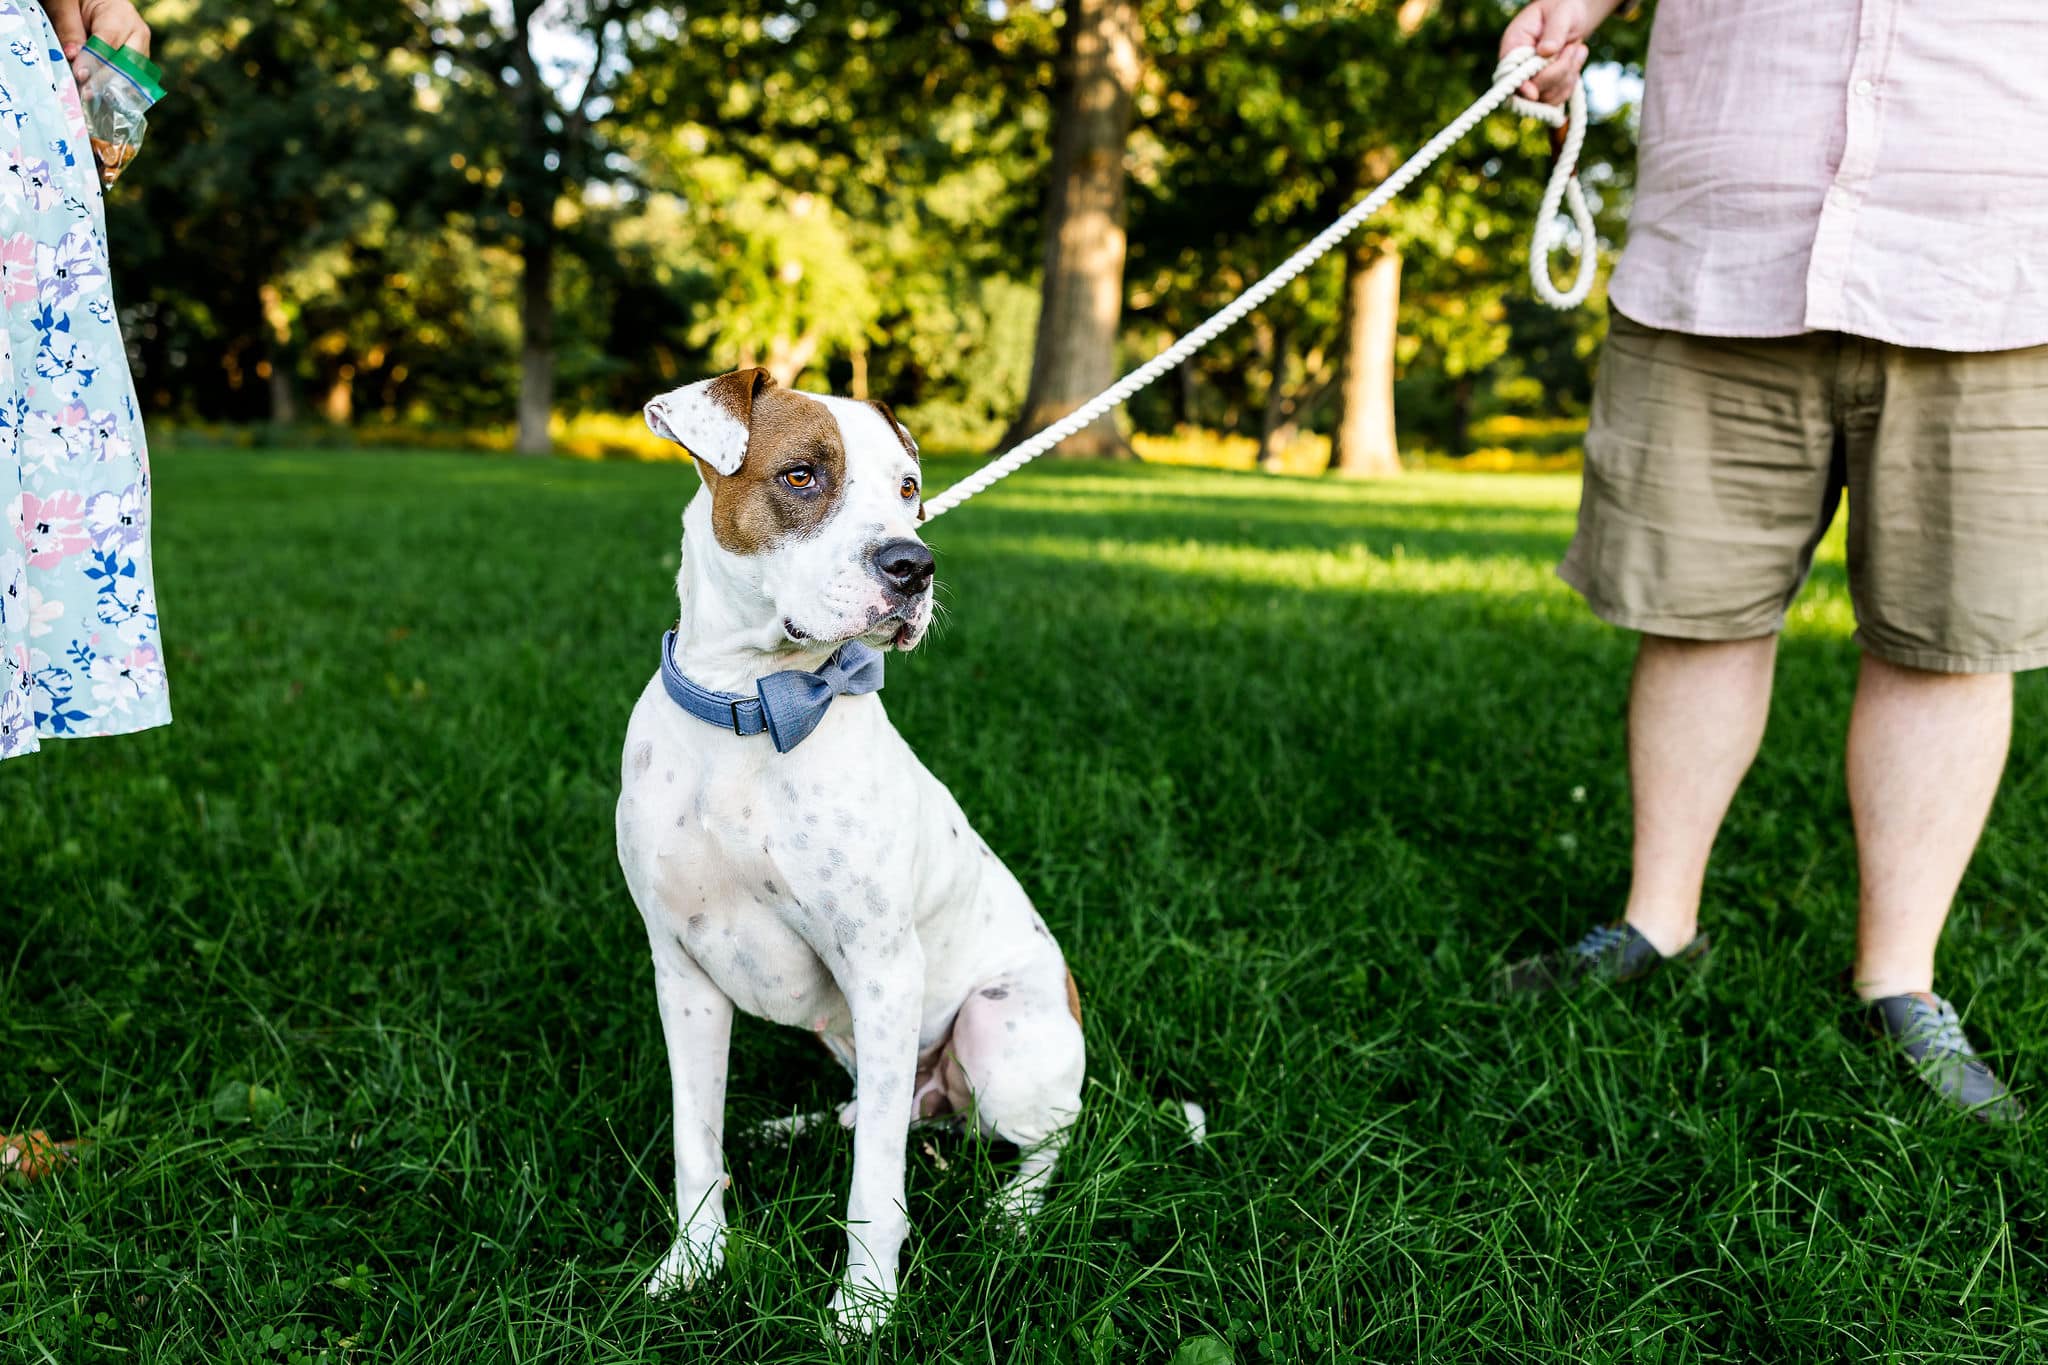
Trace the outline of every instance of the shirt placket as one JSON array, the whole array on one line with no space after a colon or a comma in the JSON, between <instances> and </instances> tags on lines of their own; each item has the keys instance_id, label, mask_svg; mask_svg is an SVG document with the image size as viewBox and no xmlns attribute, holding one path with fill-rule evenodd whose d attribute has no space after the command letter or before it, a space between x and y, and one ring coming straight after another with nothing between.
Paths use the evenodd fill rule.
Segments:
<instances>
[{"instance_id":1,"label":"shirt placket","mask_svg":"<svg viewBox=\"0 0 2048 1365\"><path fill-rule=\"evenodd\" d=\"M1899 7L1906 0L1862 0L1855 53L1846 89L1846 134L1841 157L1823 202L1807 273L1805 326L1810 330L1850 330L1852 326L1846 288L1854 252L1859 214L1865 203L1880 144L1885 80Z\"/></svg>"}]
</instances>

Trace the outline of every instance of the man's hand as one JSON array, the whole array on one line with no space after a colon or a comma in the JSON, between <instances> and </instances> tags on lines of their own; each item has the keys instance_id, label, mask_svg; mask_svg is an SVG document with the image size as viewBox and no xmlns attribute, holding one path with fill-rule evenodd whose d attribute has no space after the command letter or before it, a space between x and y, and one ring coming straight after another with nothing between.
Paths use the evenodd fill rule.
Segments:
<instances>
[{"instance_id":1,"label":"man's hand","mask_svg":"<svg viewBox=\"0 0 2048 1365\"><path fill-rule=\"evenodd\" d=\"M130 0L41 0L65 55L72 63L75 75L82 79L85 73L80 64L80 55L89 36L96 36L115 49L126 46L148 55L150 48L150 30Z\"/></svg>"},{"instance_id":2,"label":"man's hand","mask_svg":"<svg viewBox=\"0 0 2048 1365\"><path fill-rule=\"evenodd\" d=\"M1502 55L1515 48L1530 47L1542 56L1554 59L1551 65L1517 90L1522 97L1551 104L1563 103L1589 57L1585 38L1620 5L1620 0L1535 0L1516 14L1505 30L1500 49Z\"/></svg>"}]
</instances>

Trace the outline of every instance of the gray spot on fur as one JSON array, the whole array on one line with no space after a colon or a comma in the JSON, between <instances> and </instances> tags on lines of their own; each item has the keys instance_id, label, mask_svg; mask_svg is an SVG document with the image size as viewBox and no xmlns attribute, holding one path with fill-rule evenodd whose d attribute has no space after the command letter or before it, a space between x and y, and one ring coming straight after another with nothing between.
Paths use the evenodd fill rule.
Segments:
<instances>
[{"instance_id":1,"label":"gray spot on fur","mask_svg":"<svg viewBox=\"0 0 2048 1365\"><path fill-rule=\"evenodd\" d=\"M700 913L689 916L687 923L690 931L701 931L705 923L705 914Z\"/></svg>"},{"instance_id":2,"label":"gray spot on fur","mask_svg":"<svg viewBox=\"0 0 2048 1365\"><path fill-rule=\"evenodd\" d=\"M763 888L771 895L781 895L780 891L775 882L772 879L763 881Z\"/></svg>"},{"instance_id":3,"label":"gray spot on fur","mask_svg":"<svg viewBox=\"0 0 2048 1365\"><path fill-rule=\"evenodd\" d=\"M1002 1000L1007 998L1009 993L1006 987L989 987L978 992L982 998L990 1000Z\"/></svg>"},{"instance_id":4,"label":"gray spot on fur","mask_svg":"<svg viewBox=\"0 0 2048 1365\"><path fill-rule=\"evenodd\" d=\"M870 1000L880 1000L882 996L882 987L879 981L871 980L866 985L866 991Z\"/></svg>"},{"instance_id":5,"label":"gray spot on fur","mask_svg":"<svg viewBox=\"0 0 2048 1365\"><path fill-rule=\"evenodd\" d=\"M635 747L632 757L632 766L635 774L644 774L651 765L652 753L652 743L644 742Z\"/></svg>"}]
</instances>

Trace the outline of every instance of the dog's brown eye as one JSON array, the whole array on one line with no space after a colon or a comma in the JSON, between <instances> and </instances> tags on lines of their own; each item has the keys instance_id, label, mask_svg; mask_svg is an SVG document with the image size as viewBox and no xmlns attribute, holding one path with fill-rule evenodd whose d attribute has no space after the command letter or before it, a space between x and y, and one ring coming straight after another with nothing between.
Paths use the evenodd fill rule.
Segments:
<instances>
[{"instance_id":1,"label":"dog's brown eye","mask_svg":"<svg viewBox=\"0 0 2048 1365\"><path fill-rule=\"evenodd\" d=\"M790 488L800 490L807 489L813 486L816 480L814 472L807 467L800 466L783 472L780 480Z\"/></svg>"},{"instance_id":2,"label":"dog's brown eye","mask_svg":"<svg viewBox=\"0 0 2048 1365\"><path fill-rule=\"evenodd\" d=\"M907 476L902 480L901 491L901 496L907 500L916 498L918 494L918 485L913 477Z\"/></svg>"}]
</instances>

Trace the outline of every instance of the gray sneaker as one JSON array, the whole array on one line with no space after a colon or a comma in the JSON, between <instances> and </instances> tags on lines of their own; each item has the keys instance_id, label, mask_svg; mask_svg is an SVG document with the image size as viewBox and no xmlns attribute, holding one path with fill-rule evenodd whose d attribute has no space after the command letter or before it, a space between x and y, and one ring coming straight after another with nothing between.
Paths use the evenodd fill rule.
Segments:
<instances>
[{"instance_id":1,"label":"gray sneaker","mask_svg":"<svg viewBox=\"0 0 2048 1365\"><path fill-rule=\"evenodd\" d=\"M1986 1122L2015 1122L2024 1117L2024 1109L1998 1077L1976 1056L1951 1002L1931 993L1915 993L1882 998L1868 1003L1872 1024L1913 1068L1917 1076L1953 1106Z\"/></svg>"},{"instance_id":2,"label":"gray sneaker","mask_svg":"<svg viewBox=\"0 0 2048 1365\"><path fill-rule=\"evenodd\" d=\"M1711 947L1709 937L1702 933L1677 952L1668 956L1660 953L1651 942L1623 920L1610 924L1595 927L1575 944L1511 964L1502 975L1503 988L1512 993L1541 993L1569 988L1595 978L1616 984L1637 981L1666 965L1699 961Z\"/></svg>"}]
</instances>

